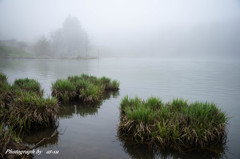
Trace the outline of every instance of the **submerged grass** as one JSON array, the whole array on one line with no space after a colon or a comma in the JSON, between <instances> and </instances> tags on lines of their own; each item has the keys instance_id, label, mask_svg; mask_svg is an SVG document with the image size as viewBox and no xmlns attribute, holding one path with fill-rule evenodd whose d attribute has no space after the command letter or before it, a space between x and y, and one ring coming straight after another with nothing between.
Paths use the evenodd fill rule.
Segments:
<instances>
[{"instance_id":1,"label":"submerged grass","mask_svg":"<svg viewBox=\"0 0 240 159\"><path fill-rule=\"evenodd\" d=\"M84 103L96 103L100 102L103 98L103 94L107 91L115 91L119 89L119 82L115 80L111 82L111 79L105 77L99 78L90 75L84 74L80 75L82 76L70 76L66 79L60 79L56 81L56 82L52 84L52 95L58 98L61 102L66 103L68 103L73 100L78 100L83 102Z\"/></svg>"},{"instance_id":2,"label":"submerged grass","mask_svg":"<svg viewBox=\"0 0 240 159\"><path fill-rule=\"evenodd\" d=\"M204 149L222 144L226 141L226 126L229 119L226 114L216 107L215 103L203 102L195 102L189 104L186 100L180 99L175 99L165 104L158 98L152 97L145 101L138 98L130 99L126 95L122 100L120 108L121 112L121 118L119 126L119 135L122 137L131 138L138 143L148 143L155 144L161 147L168 147L176 149L180 151L192 149Z\"/></svg>"}]
</instances>

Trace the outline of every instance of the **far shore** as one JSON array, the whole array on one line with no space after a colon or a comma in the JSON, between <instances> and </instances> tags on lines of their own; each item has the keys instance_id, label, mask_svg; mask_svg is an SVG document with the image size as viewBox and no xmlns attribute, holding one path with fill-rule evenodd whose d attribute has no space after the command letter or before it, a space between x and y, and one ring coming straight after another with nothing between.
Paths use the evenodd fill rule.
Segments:
<instances>
[{"instance_id":1,"label":"far shore","mask_svg":"<svg viewBox=\"0 0 240 159\"><path fill-rule=\"evenodd\" d=\"M18 56L20 57L16 56L17 57L13 56L0 56L0 59L68 59L72 60L77 59L75 60L88 59L98 59L98 57L92 57L88 56L90 57L73 56L53 56L55 57L51 56Z\"/></svg>"}]
</instances>

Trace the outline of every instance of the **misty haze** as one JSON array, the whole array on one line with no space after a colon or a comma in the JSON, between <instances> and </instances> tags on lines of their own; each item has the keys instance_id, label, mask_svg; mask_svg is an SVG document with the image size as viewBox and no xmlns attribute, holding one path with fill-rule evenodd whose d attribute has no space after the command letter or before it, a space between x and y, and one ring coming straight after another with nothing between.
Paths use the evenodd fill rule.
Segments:
<instances>
[{"instance_id":1,"label":"misty haze","mask_svg":"<svg viewBox=\"0 0 240 159\"><path fill-rule=\"evenodd\" d=\"M240 0L117 0L34 0L0 0L0 132L0 158L22 157L31 158L204 158L240 158L239 146L240 108L239 100L240 92ZM40 155L35 152L30 155L12 155L10 150L42 150ZM157 108L148 108L149 104ZM191 111L195 111L193 115L189 115Z\"/></svg>"}]
</instances>

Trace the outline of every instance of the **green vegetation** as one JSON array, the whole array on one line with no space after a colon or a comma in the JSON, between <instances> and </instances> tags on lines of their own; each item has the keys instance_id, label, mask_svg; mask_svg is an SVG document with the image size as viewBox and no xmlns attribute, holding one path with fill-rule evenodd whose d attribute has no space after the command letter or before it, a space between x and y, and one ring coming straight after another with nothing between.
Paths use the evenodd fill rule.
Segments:
<instances>
[{"instance_id":1,"label":"green vegetation","mask_svg":"<svg viewBox=\"0 0 240 159\"><path fill-rule=\"evenodd\" d=\"M15 80L14 85L13 83L13 87L20 88L18 89L24 90L30 92L35 92L35 93L40 95L41 97L43 94L43 90L41 90L40 85L40 83L33 79L24 78L26 79L21 79Z\"/></svg>"},{"instance_id":2,"label":"green vegetation","mask_svg":"<svg viewBox=\"0 0 240 159\"><path fill-rule=\"evenodd\" d=\"M111 79L105 77L99 78L85 74L80 75L82 76L70 76L66 79L60 79L56 81L56 82L52 84L52 96L54 96L58 98L61 102L66 103L67 103L73 100L78 100L84 103L97 103L101 101L104 97L103 97L105 92L110 91L115 91L119 89L119 82L115 80L111 82Z\"/></svg>"},{"instance_id":3,"label":"green vegetation","mask_svg":"<svg viewBox=\"0 0 240 159\"><path fill-rule=\"evenodd\" d=\"M7 83L7 79L6 75L0 72L0 84L3 85L1 84L6 84Z\"/></svg>"},{"instance_id":4,"label":"green vegetation","mask_svg":"<svg viewBox=\"0 0 240 159\"><path fill-rule=\"evenodd\" d=\"M206 149L216 147L226 141L226 126L229 118L227 117L226 113L222 112L214 103L204 102L195 102L189 104L186 100L180 99L175 99L165 104L158 98L152 97L145 101L138 98L130 99L126 95L122 100L120 108L121 112L121 120L119 126L119 133L120 137L129 139L131 138L138 143L148 143L163 147L173 148L180 151L194 149Z\"/></svg>"},{"instance_id":5,"label":"green vegetation","mask_svg":"<svg viewBox=\"0 0 240 159\"><path fill-rule=\"evenodd\" d=\"M6 80L6 76L2 73L0 73L0 92L1 90L0 99L0 119L7 125L13 127L16 131L16 129L25 130L29 129L30 130L34 129L45 128L55 124L56 117L58 110L58 102L56 98L43 98L43 91L40 86L39 82L35 81L36 80L26 78L26 79L16 79L13 85L8 84Z\"/></svg>"},{"instance_id":6,"label":"green vegetation","mask_svg":"<svg viewBox=\"0 0 240 159\"><path fill-rule=\"evenodd\" d=\"M30 155L12 156L5 153L7 149L21 150L25 150L30 149L24 145L19 137L17 137L16 133L19 133L33 130L37 130L43 128L48 128L56 125L56 119L58 111L58 102L56 98L43 98L43 90L41 90L40 84L36 81L32 79L19 79L15 81L13 85L11 85L7 82L7 78L5 74L0 73L0 125L0 158L13 158L17 157L22 158L31 158L34 156Z\"/></svg>"},{"instance_id":7,"label":"green vegetation","mask_svg":"<svg viewBox=\"0 0 240 159\"><path fill-rule=\"evenodd\" d=\"M20 94L10 103L9 110L7 114L8 118L8 124L14 127L28 129L37 129L49 127L53 125L55 125L55 118L57 114L58 110L58 106L57 99L55 98L49 99L51 98L43 98L35 93L31 92L20 92Z\"/></svg>"},{"instance_id":8,"label":"green vegetation","mask_svg":"<svg viewBox=\"0 0 240 159\"><path fill-rule=\"evenodd\" d=\"M29 57L33 56L29 53L28 53L21 49L16 47L8 46L0 46L0 57Z\"/></svg>"}]
</instances>

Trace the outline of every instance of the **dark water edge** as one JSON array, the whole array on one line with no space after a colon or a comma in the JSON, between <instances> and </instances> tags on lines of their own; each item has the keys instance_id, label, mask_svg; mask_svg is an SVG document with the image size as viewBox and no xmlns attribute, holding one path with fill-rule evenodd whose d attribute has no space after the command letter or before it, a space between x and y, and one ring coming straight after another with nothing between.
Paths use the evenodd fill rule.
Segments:
<instances>
[{"instance_id":1,"label":"dark water edge","mask_svg":"<svg viewBox=\"0 0 240 159\"><path fill-rule=\"evenodd\" d=\"M59 155L46 155L48 154L35 155L35 158L120 158L240 158L240 152L238 151L240 144L240 139L238 138L240 123L240 106L238 100L240 96L240 62L236 60L221 61L201 60L196 61L188 60L169 60L153 59L112 59L68 60L44 59L39 60L21 59L0 59L0 71L5 73L11 83L16 79L28 77L37 79L41 84L45 91L45 97L51 94L51 85L57 78L65 78L70 75L78 75L82 73L86 73L98 76L106 76L120 81L120 91L116 94L110 94L100 105L87 107L77 103L70 105L61 107L59 115L58 131L58 135L43 144L39 149L45 152L48 150L59 150ZM150 96L158 96L165 102L176 97L181 97L193 101L197 100L202 101L212 101L231 116L230 122L228 128L228 140L219 157L212 153L194 152L183 154L169 150L163 150L159 151L146 145L135 145L118 139L117 128L119 121L119 105L122 98L127 94L132 97L137 96L145 99ZM40 131L29 134L24 137L24 142L30 145L33 145L42 138L50 136L56 129L47 129L49 130Z\"/></svg>"}]
</instances>

